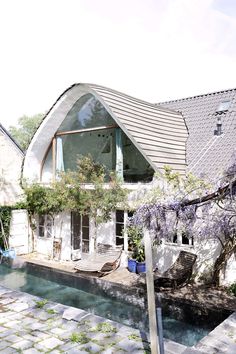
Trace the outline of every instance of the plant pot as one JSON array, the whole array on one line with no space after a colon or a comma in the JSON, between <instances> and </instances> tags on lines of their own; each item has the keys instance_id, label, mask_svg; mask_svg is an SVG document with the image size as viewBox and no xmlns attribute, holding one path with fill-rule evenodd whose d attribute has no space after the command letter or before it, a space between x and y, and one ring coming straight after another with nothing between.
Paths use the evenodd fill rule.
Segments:
<instances>
[{"instance_id":1,"label":"plant pot","mask_svg":"<svg viewBox=\"0 0 236 354\"><path fill-rule=\"evenodd\" d=\"M136 271L138 274L141 273L145 273L146 271L146 263L144 262L135 262L137 263L136 267Z\"/></svg>"},{"instance_id":2,"label":"plant pot","mask_svg":"<svg viewBox=\"0 0 236 354\"><path fill-rule=\"evenodd\" d=\"M132 259L128 259L128 270L131 272L136 273L136 262L137 264L136 260Z\"/></svg>"}]
</instances>

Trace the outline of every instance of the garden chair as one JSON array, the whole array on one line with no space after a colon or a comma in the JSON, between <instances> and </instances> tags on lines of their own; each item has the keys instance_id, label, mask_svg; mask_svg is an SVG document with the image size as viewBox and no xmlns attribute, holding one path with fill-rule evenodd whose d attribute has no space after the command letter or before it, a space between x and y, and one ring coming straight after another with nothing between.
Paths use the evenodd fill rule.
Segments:
<instances>
[{"instance_id":1,"label":"garden chair","mask_svg":"<svg viewBox=\"0 0 236 354\"><path fill-rule=\"evenodd\" d=\"M197 257L197 255L189 252L184 251L180 251L179 256L171 267L162 274L157 271L154 271L154 286L157 291L161 287L171 287L175 288L180 287L186 285L189 281L192 275L193 267Z\"/></svg>"},{"instance_id":2,"label":"garden chair","mask_svg":"<svg viewBox=\"0 0 236 354\"><path fill-rule=\"evenodd\" d=\"M113 248L112 246L104 244L98 244L96 251L87 257L76 262L74 269L80 272L85 272L96 273L100 276L105 275L113 271L119 267L121 254L123 249L120 247Z\"/></svg>"}]
</instances>

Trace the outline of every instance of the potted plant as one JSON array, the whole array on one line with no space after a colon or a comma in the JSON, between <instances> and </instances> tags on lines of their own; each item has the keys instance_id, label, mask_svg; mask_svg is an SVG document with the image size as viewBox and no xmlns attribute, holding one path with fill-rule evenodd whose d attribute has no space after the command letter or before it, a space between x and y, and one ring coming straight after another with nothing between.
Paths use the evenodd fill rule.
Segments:
<instances>
[{"instance_id":1,"label":"potted plant","mask_svg":"<svg viewBox=\"0 0 236 354\"><path fill-rule=\"evenodd\" d=\"M145 258L145 254L143 240L143 236L142 229L135 226L129 226L127 230L129 243L129 248L131 251L131 258L128 259L128 267L129 271L139 273L145 272L146 271Z\"/></svg>"}]
</instances>

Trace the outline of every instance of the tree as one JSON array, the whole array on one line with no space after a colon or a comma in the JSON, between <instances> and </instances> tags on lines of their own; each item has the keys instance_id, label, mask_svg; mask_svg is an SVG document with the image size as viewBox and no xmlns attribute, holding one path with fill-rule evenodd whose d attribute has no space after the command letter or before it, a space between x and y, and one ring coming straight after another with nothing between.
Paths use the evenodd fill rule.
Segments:
<instances>
[{"instance_id":1,"label":"tree","mask_svg":"<svg viewBox=\"0 0 236 354\"><path fill-rule=\"evenodd\" d=\"M49 186L44 186L38 183L28 184L24 183L23 187L25 194L25 199L17 206L28 210L30 225L34 228L36 216L46 214L50 215L54 218L56 214L66 210L77 212L83 215L88 214L92 217L95 223L95 229L94 242L96 248L96 231L98 224L110 220L112 211L116 209L117 205L124 203L126 198L126 192L122 187L115 175L111 173L109 177L109 183L106 183L106 174L104 166L94 162L90 156L86 156L79 159L76 171L72 171L62 172L56 181L51 183ZM34 246L33 234L32 236Z\"/></svg>"},{"instance_id":2,"label":"tree","mask_svg":"<svg viewBox=\"0 0 236 354\"><path fill-rule=\"evenodd\" d=\"M11 135L19 144L23 150L27 149L32 138L37 129L41 122L44 116L44 114L40 113L32 116L28 116L24 115L18 119L18 127L12 126L9 127L9 131Z\"/></svg>"}]
</instances>

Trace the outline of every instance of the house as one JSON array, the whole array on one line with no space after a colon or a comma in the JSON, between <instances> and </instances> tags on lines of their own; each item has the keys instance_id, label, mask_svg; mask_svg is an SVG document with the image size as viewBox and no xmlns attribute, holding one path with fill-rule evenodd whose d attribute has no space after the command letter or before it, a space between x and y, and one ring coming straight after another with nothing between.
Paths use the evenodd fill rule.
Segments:
<instances>
[{"instance_id":1,"label":"house","mask_svg":"<svg viewBox=\"0 0 236 354\"><path fill-rule=\"evenodd\" d=\"M236 89L225 90L172 101L159 103L156 105L171 109L182 113L187 126L189 135L186 146L186 152L187 172L192 172L195 176L202 177L210 181L219 182L223 173L235 160L236 138ZM194 250L198 255L199 272L208 269L209 273L212 266L219 253L220 246L216 241L206 241L198 245L195 241ZM165 259L165 263L164 268L168 268L171 263L173 253L175 256L188 240L179 240L179 245L166 245L160 249L156 259ZM224 273L221 277L221 283L225 284L236 281L236 258L234 254L227 263Z\"/></svg>"},{"instance_id":2,"label":"house","mask_svg":"<svg viewBox=\"0 0 236 354\"><path fill-rule=\"evenodd\" d=\"M20 201L23 194L23 191L20 184L24 154L23 150L21 148L4 127L0 123L0 206L13 206ZM18 253L28 253L28 233L29 235L28 217L26 212L21 210L12 210L11 227L11 236L10 241Z\"/></svg>"},{"instance_id":3,"label":"house","mask_svg":"<svg viewBox=\"0 0 236 354\"><path fill-rule=\"evenodd\" d=\"M145 184L151 181L155 171L162 170L164 165L169 165L184 176L186 167L186 140L188 136L185 123L181 114L169 109L165 109L131 97L113 90L96 85L84 84L75 84L66 90L59 98L45 117L32 140L26 154L23 169L23 177L28 180L46 183L54 180L58 171L75 170L78 155L91 155L95 161L104 165L108 171L115 171L128 189L132 190L141 184ZM53 245L61 239L61 259L69 260L79 258L82 252L90 252L94 249L93 241L94 225L89 216L76 215L72 213L64 213L56 217L54 225L54 235L52 235L52 219L48 216L40 216L36 248L38 252L45 253L49 256L53 254ZM122 230L124 222L127 218L127 212L117 210L111 222L100 226L97 237L97 243L124 244L124 250L127 251L128 243L123 236Z\"/></svg>"},{"instance_id":4,"label":"house","mask_svg":"<svg viewBox=\"0 0 236 354\"><path fill-rule=\"evenodd\" d=\"M115 171L122 180L125 187L131 191L142 189L151 182L156 171L162 172L165 164L184 176L187 171L211 179L221 174L224 168L228 166L234 149L235 117L235 90L231 90L158 104L152 104L101 86L90 84L75 84L67 89L52 106L32 139L24 160L22 177L28 180L47 184L55 179L59 171L75 170L78 155L91 155L95 161L103 164L108 171ZM40 216L36 233L36 251L53 258L55 247L59 246L61 260L77 259L94 250L94 221L87 215L79 215L68 211L60 214L53 221L48 215ZM113 214L111 222L100 225L97 231L97 242L115 245L123 244L124 252L128 249L127 234L122 232L127 220L128 211L118 210ZM220 245L206 245L204 253L200 252L200 248L190 240L182 238L160 247L155 255L161 270L167 268L181 248L193 248L204 256L216 259Z\"/></svg>"},{"instance_id":5,"label":"house","mask_svg":"<svg viewBox=\"0 0 236 354\"><path fill-rule=\"evenodd\" d=\"M0 198L0 205L3 206L10 205L14 205L18 201L20 196L23 192L20 187L21 169L24 156L24 153L20 147L17 143L11 136L7 130L0 124L0 179L0 191L1 189Z\"/></svg>"}]
</instances>

